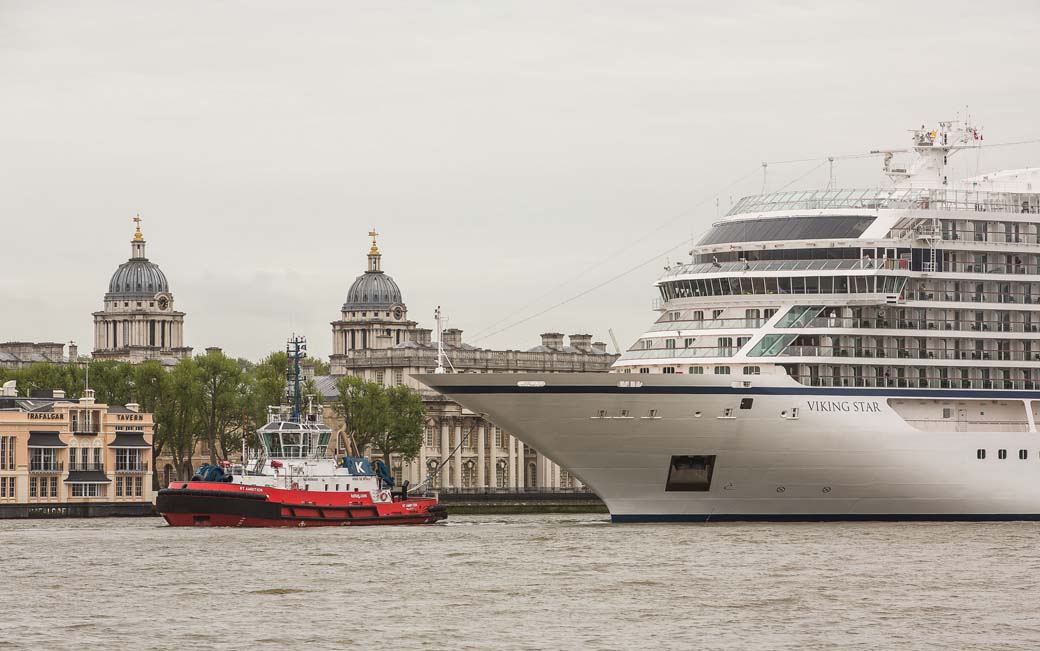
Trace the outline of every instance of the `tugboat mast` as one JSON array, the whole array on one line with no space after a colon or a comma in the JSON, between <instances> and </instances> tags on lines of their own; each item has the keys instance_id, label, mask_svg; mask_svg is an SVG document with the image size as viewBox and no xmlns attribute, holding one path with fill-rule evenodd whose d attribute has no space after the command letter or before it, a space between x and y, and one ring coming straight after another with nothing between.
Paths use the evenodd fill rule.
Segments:
<instances>
[{"instance_id":1,"label":"tugboat mast","mask_svg":"<svg viewBox=\"0 0 1040 651\"><path fill-rule=\"evenodd\" d=\"M288 340L286 350L288 359L287 372L287 382L291 390L290 403L292 407L291 422L301 423L300 361L307 356L306 337L294 335Z\"/></svg>"}]
</instances>

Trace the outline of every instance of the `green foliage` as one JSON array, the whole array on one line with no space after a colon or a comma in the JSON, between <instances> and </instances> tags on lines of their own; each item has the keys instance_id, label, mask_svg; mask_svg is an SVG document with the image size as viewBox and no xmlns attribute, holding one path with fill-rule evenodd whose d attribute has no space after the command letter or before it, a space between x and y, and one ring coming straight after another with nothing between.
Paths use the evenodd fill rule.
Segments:
<instances>
[{"instance_id":1,"label":"green foliage","mask_svg":"<svg viewBox=\"0 0 1040 651\"><path fill-rule=\"evenodd\" d=\"M267 406L282 404L286 399L287 354L283 351L274 352L259 362L228 358L217 350L192 359L182 359L170 370L157 361L134 364L97 359L86 364L61 364L39 363L20 369L0 369L0 382L15 379L22 396L38 390L63 389L69 399L79 399L88 380L98 402L114 405L138 402L142 411L155 414L154 455L172 456L178 477L186 480L192 475L191 458L198 442L207 440L212 464L239 451L244 436L249 446L256 446L255 431L267 421ZM333 407L346 423L347 429L360 449L370 446L411 459L417 456L422 440L425 411L419 394L403 386L388 388L347 375L336 382L340 398ZM302 396L313 395L319 404L325 401L313 380L306 380L301 387ZM327 364L317 359L316 372L327 375Z\"/></svg>"},{"instance_id":2,"label":"green foliage","mask_svg":"<svg viewBox=\"0 0 1040 651\"><path fill-rule=\"evenodd\" d=\"M421 398L417 392L403 385L388 389L377 383L367 382L353 376L346 376L339 379L336 384L340 398L333 407L344 420L346 430L360 450L371 444L388 456L394 452L409 460L417 456L421 445L426 414Z\"/></svg>"}]
</instances>

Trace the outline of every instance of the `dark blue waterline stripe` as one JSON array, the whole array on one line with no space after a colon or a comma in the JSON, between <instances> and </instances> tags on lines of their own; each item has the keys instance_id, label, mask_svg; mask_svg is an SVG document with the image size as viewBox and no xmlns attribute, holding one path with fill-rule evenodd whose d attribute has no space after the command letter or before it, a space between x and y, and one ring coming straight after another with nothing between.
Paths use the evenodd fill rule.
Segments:
<instances>
[{"instance_id":1,"label":"dark blue waterline stripe","mask_svg":"<svg viewBox=\"0 0 1040 651\"><path fill-rule=\"evenodd\" d=\"M1040 514L720 514L707 515L701 514L611 514L611 521L616 524L714 522L885 522L993 522L1016 521L1040 521Z\"/></svg>"},{"instance_id":2,"label":"dark blue waterline stripe","mask_svg":"<svg viewBox=\"0 0 1040 651\"><path fill-rule=\"evenodd\" d=\"M430 388L447 395L458 394L600 394L655 395L694 394L717 395L735 394L748 395L780 395L904 397L967 398L1003 399L1040 399L1040 391L1010 391L918 389L794 387L787 388L769 387L667 386L620 387L616 386L550 385L543 387L523 387L503 385L437 385Z\"/></svg>"}]
</instances>

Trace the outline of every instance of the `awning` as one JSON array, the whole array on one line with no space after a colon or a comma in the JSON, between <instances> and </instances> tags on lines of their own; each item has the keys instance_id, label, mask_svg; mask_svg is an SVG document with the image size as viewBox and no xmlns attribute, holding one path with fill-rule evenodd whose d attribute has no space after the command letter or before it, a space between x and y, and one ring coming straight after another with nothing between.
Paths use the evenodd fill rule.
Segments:
<instances>
[{"instance_id":1,"label":"awning","mask_svg":"<svg viewBox=\"0 0 1040 651\"><path fill-rule=\"evenodd\" d=\"M122 448L144 448L151 449L151 445L145 441L143 434L139 432L117 432L114 440L109 445L109 447Z\"/></svg>"},{"instance_id":2,"label":"awning","mask_svg":"<svg viewBox=\"0 0 1040 651\"><path fill-rule=\"evenodd\" d=\"M30 431L28 443L28 447L45 448L64 448L68 445L61 441L59 433L55 431Z\"/></svg>"},{"instance_id":3,"label":"awning","mask_svg":"<svg viewBox=\"0 0 1040 651\"><path fill-rule=\"evenodd\" d=\"M111 481L103 471L70 471L68 478L64 480L66 483L91 484L110 483Z\"/></svg>"}]
</instances>

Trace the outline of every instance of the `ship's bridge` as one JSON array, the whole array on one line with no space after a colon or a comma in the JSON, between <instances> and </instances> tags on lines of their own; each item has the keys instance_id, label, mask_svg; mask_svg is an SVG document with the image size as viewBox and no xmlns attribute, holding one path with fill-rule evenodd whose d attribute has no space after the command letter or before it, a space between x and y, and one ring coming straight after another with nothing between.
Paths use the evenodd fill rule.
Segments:
<instances>
[{"instance_id":1,"label":"ship's bridge","mask_svg":"<svg viewBox=\"0 0 1040 651\"><path fill-rule=\"evenodd\" d=\"M268 423L257 432L267 458L317 458L324 457L332 435L331 429L323 423L275 420Z\"/></svg>"}]
</instances>

